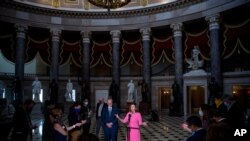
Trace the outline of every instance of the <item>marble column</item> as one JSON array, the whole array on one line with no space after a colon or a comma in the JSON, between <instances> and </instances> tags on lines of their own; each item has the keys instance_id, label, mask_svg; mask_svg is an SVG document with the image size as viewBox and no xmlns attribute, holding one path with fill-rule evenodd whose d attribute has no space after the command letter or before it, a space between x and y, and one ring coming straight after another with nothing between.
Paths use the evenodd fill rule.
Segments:
<instances>
[{"instance_id":1,"label":"marble column","mask_svg":"<svg viewBox=\"0 0 250 141\"><path fill-rule=\"evenodd\" d=\"M110 32L110 33L112 37L112 80L114 81L115 91L117 91L119 92L115 92L113 96L112 97L114 98L114 102L117 103L117 106L120 107L120 88L119 90L120 86L120 38L121 32L118 30L114 30Z\"/></svg>"},{"instance_id":2,"label":"marble column","mask_svg":"<svg viewBox=\"0 0 250 141\"><path fill-rule=\"evenodd\" d=\"M173 31L174 41L174 45L175 63L175 80L177 84L179 87L179 94L177 96L178 98L176 102L177 102L176 106L180 106L181 107L176 107L176 112L180 114L183 110L182 111L183 99L183 51L182 30L182 23L175 23L170 25Z\"/></svg>"},{"instance_id":3,"label":"marble column","mask_svg":"<svg viewBox=\"0 0 250 141\"><path fill-rule=\"evenodd\" d=\"M15 99L19 101L23 101L24 87L23 81L24 77L24 63L25 65L24 58L25 47L26 33L27 27L22 25L16 24L16 54L15 71L15 78L16 76L15 85Z\"/></svg>"},{"instance_id":4,"label":"marble column","mask_svg":"<svg viewBox=\"0 0 250 141\"><path fill-rule=\"evenodd\" d=\"M51 29L52 42L51 45L51 67L50 82L55 81L56 85L55 83L54 88L51 88L55 91L51 93L54 93L56 102L62 103L63 101L64 103L64 94L62 94L58 95L58 84L59 68L59 54L60 42L60 38L61 30L57 29Z\"/></svg>"},{"instance_id":5,"label":"marble column","mask_svg":"<svg viewBox=\"0 0 250 141\"><path fill-rule=\"evenodd\" d=\"M89 31L81 31L82 39L83 53L82 51L83 56L82 61L82 79L80 83L80 84L82 88L81 93L81 101L82 101L86 98L90 100L90 42L91 32Z\"/></svg>"},{"instance_id":6,"label":"marble column","mask_svg":"<svg viewBox=\"0 0 250 141\"><path fill-rule=\"evenodd\" d=\"M222 80L221 63L221 56L219 32L219 15L214 15L206 17L206 21L207 20L209 24L210 38L210 45L211 63L211 78L215 78L215 82L217 82L219 86L222 86Z\"/></svg>"},{"instance_id":7,"label":"marble column","mask_svg":"<svg viewBox=\"0 0 250 141\"><path fill-rule=\"evenodd\" d=\"M152 100L151 93L151 52L150 41L150 37L151 29L149 28L142 28L144 29L140 29L141 35L142 33L143 50L143 78L148 88L147 96L146 101L147 99L147 103L149 103L150 108L151 106L151 98Z\"/></svg>"}]
</instances>

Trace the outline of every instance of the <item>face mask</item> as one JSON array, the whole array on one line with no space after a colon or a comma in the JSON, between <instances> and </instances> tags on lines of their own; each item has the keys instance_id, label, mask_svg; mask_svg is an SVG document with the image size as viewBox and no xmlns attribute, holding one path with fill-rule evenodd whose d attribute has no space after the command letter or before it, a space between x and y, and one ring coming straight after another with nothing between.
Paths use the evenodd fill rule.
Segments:
<instances>
[{"instance_id":1,"label":"face mask","mask_svg":"<svg viewBox=\"0 0 250 141\"><path fill-rule=\"evenodd\" d=\"M231 103L225 102L224 102L224 104L229 110L230 104Z\"/></svg>"},{"instance_id":2,"label":"face mask","mask_svg":"<svg viewBox=\"0 0 250 141\"><path fill-rule=\"evenodd\" d=\"M199 110L199 115L201 118L204 114L203 113L203 111Z\"/></svg>"},{"instance_id":3,"label":"face mask","mask_svg":"<svg viewBox=\"0 0 250 141\"><path fill-rule=\"evenodd\" d=\"M76 113L79 113L81 109L74 109Z\"/></svg>"},{"instance_id":4,"label":"face mask","mask_svg":"<svg viewBox=\"0 0 250 141\"><path fill-rule=\"evenodd\" d=\"M85 105L88 105L88 102L84 102Z\"/></svg>"}]
</instances>

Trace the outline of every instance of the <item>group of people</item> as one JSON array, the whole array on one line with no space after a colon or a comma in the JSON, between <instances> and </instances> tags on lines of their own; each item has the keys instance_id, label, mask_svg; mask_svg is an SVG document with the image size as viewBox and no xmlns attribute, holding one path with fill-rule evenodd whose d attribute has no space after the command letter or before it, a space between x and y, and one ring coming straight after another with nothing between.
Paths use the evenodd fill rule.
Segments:
<instances>
[{"instance_id":1,"label":"group of people","mask_svg":"<svg viewBox=\"0 0 250 141\"><path fill-rule=\"evenodd\" d=\"M46 134L50 134L47 139L50 138L54 141L66 141L67 139L70 141L85 141L87 136L93 138L91 139L99 140L98 136L101 128L103 129L105 141L117 141L118 131L119 126L118 121L120 121L127 124L127 141L140 141L140 125L147 126L147 122L142 122L142 117L140 113L136 111L136 107L135 103L131 103L129 112L126 115L124 119L120 118L119 113L119 109L113 103L113 99L109 98L105 104L104 98L100 98L97 104L96 109L96 134L90 134L89 129L90 131L91 119L93 114L89 106L87 98L83 103L75 102L71 107L68 114L68 126L63 123L62 118L63 111L62 107L58 106L52 106L52 107L48 105L47 113L45 113L45 121L47 125L45 130L50 131ZM85 138L85 140L81 139Z\"/></svg>"},{"instance_id":2,"label":"group of people","mask_svg":"<svg viewBox=\"0 0 250 141\"><path fill-rule=\"evenodd\" d=\"M68 114L68 126L66 126L64 122L62 120L62 116L64 112L64 108L61 106L56 105L48 103L49 104L46 104L45 114L44 112L45 117L44 130L45 131L43 136L47 139L44 140L52 139L54 141L67 141L65 140L74 141L80 141L80 139L90 137L92 138L92 134L91 137L89 133L91 122L91 118L92 112L88 102L88 99L85 99L82 103L80 102L75 102L70 108Z\"/></svg>"},{"instance_id":3,"label":"group of people","mask_svg":"<svg viewBox=\"0 0 250 141\"><path fill-rule=\"evenodd\" d=\"M147 122L142 122L142 117L140 113L136 111L136 107L135 103L132 103L129 107L129 111L126 115L124 119L120 118L119 113L119 109L115 106L113 105L113 101L110 97L107 101L107 103L105 103L103 98L100 98L98 105L97 103L96 112L96 122L97 120L96 129L96 135L98 136L101 127L103 128L105 141L117 141L118 129L118 120L122 122L123 123L127 124L127 135L126 137L127 141L140 141L140 125L147 126Z\"/></svg>"},{"instance_id":4,"label":"group of people","mask_svg":"<svg viewBox=\"0 0 250 141\"><path fill-rule=\"evenodd\" d=\"M225 141L235 139L234 134L237 129L248 129L249 131L249 125L247 125L245 121L250 119L245 119L245 112L241 102L240 103L236 97L226 95L224 96L215 96L213 101L214 105L210 106L211 105L205 104L201 105L199 109L198 116L194 115L187 118L186 123L182 124L183 129L188 130L186 131L192 132L192 135L186 140L189 141ZM250 138L249 134L244 137L238 138L243 141L248 139Z\"/></svg>"}]
</instances>

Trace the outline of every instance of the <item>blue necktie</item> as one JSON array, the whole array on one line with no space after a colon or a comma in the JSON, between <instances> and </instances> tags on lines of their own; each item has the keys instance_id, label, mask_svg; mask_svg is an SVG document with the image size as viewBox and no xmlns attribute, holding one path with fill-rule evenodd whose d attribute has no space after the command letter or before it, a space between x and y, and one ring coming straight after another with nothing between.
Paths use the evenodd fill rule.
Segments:
<instances>
[{"instance_id":1,"label":"blue necktie","mask_svg":"<svg viewBox=\"0 0 250 141\"><path fill-rule=\"evenodd\" d=\"M109 117L111 117L111 113L112 109L110 106L108 109L109 113Z\"/></svg>"}]
</instances>

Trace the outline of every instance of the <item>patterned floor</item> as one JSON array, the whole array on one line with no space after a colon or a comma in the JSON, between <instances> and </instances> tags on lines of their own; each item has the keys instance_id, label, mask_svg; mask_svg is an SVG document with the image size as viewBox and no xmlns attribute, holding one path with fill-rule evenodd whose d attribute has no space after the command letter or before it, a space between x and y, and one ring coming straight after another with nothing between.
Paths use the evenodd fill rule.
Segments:
<instances>
[{"instance_id":1,"label":"patterned floor","mask_svg":"<svg viewBox=\"0 0 250 141\"><path fill-rule=\"evenodd\" d=\"M180 124L185 120L185 117L173 117L167 116L166 112L160 114L160 120L159 122L149 121L146 119L150 119L150 116L143 116L143 120L149 122L147 127L141 127L141 140L144 141L181 141L186 140L186 138L191 134L187 132L180 128ZM42 133L43 115L40 113L38 108L33 110L34 111L32 115L32 123L38 125L38 128L33 130L33 141L42 141ZM126 131L126 125L121 123L120 122L120 126L118 136L118 141L125 141ZM95 134L95 116L93 116L92 121L91 129L90 132L94 134ZM99 138L103 141L103 133L101 129L99 136ZM67 124L67 119L65 114L63 119ZM123 115L120 116L123 117Z\"/></svg>"}]
</instances>

